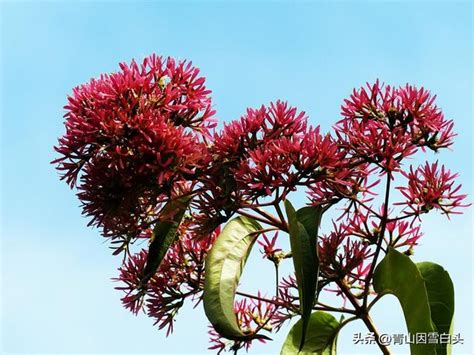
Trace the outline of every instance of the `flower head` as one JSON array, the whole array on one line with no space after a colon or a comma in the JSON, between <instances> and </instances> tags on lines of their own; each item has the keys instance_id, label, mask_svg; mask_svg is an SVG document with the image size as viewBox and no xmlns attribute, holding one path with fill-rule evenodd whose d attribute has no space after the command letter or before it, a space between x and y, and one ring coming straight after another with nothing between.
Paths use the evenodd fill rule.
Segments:
<instances>
[{"instance_id":1,"label":"flower head","mask_svg":"<svg viewBox=\"0 0 474 355\"><path fill-rule=\"evenodd\" d=\"M321 181L331 181L326 188L330 190L349 184L348 177L354 178L353 172L358 170L350 167L345 153L330 135L322 134L319 127L313 128L307 126L307 119L304 112L300 112L286 103L279 101L257 109L248 109L246 115L224 127L223 131L217 136L211 149L213 174L214 185L219 186L224 193L228 191L228 200L234 201L237 209L242 200L256 201L260 198L266 198L274 195L278 190L281 199L285 197L288 192L293 191L300 185L314 185L316 189Z\"/></svg>"},{"instance_id":2,"label":"flower head","mask_svg":"<svg viewBox=\"0 0 474 355\"><path fill-rule=\"evenodd\" d=\"M423 148L427 147L435 151L441 148L449 147L455 134L452 132L453 122L446 119L434 102L436 97L423 88L419 89L409 85L397 88L380 84L378 80L372 85L367 84L367 88L362 87L358 90L354 90L350 98L345 100L342 109L343 119L336 124L335 129L341 145L347 149L355 156L377 165L385 171L398 171L402 160L416 152L419 147Z\"/></svg>"},{"instance_id":3,"label":"flower head","mask_svg":"<svg viewBox=\"0 0 474 355\"><path fill-rule=\"evenodd\" d=\"M84 213L92 218L92 223L103 228L106 236L120 237L124 234L135 234L149 214L153 214L158 204L158 195L169 195L179 185L195 180L196 171L204 163L207 151L203 140L213 126L210 93L204 86L204 78L198 76L199 71L189 63L183 62L176 63L172 58L165 59L153 55L146 58L140 66L133 60L129 65L122 63L119 72L102 76L74 89L66 109L66 134L60 138L56 150L61 156L52 163L57 163L57 169L63 172L63 178L72 186L79 184L79 196L84 206Z\"/></svg>"},{"instance_id":4,"label":"flower head","mask_svg":"<svg viewBox=\"0 0 474 355\"><path fill-rule=\"evenodd\" d=\"M281 183L285 186L294 186L295 182L293 173L289 171L292 161L291 156L282 154L280 144L282 140L287 139L295 141L303 137L306 130L306 118L304 112L299 112L294 108L283 102L277 101L268 107L264 106L258 109L248 109L246 114L238 120L233 121L226 125L220 133L215 135L213 143L209 150L210 158L200 180L204 190L197 198L195 202L197 211L196 217L204 230L209 230L224 222L248 200L270 195L275 190L277 185Z\"/></svg>"},{"instance_id":5,"label":"flower head","mask_svg":"<svg viewBox=\"0 0 474 355\"><path fill-rule=\"evenodd\" d=\"M338 226L334 225L334 230L328 234L321 236L319 246L319 251L321 270L322 275L329 280L360 275L354 274L354 270L361 273L361 267L365 261L369 258L371 254L368 244L362 241L351 238L351 231L345 224L341 223Z\"/></svg>"},{"instance_id":6,"label":"flower head","mask_svg":"<svg viewBox=\"0 0 474 355\"><path fill-rule=\"evenodd\" d=\"M272 325L271 320L275 313L275 308L274 304L262 300L260 292L258 294L257 299L244 299L236 301L234 307L238 325L244 334L253 335L257 334L259 331L264 330L268 332L272 332ZM247 339L237 340L228 340L221 337L211 325L209 331L211 345L209 349L214 350L218 350L218 355L227 348L234 351L244 348L248 350L255 339L265 344L267 338L263 336L251 336Z\"/></svg>"},{"instance_id":7,"label":"flower head","mask_svg":"<svg viewBox=\"0 0 474 355\"><path fill-rule=\"evenodd\" d=\"M299 112L294 108L281 101L277 101L268 107L263 106L259 109L248 109L246 114L239 120L234 121L225 127L220 135L216 137L213 149L218 160L227 164L229 180L235 181L236 188L251 199L271 195L278 186L287 187L293 187L296 182L296 172L290 170L298 152L298 143L304 136L306 132L306 118L304 112Z\"/></svg>"},{"instance_id":8,"label":"flower head","mask_svg":"<svg viewBox=\"0 0 474 355\"><path fill-rule=\"evenodd\" d=\"M180 226L178 240L171 246L157 271L147 284L145 288L141 288L141 281L144 275L144 271L148 254L148 250L144 249L127 260L119 269L119 277L115 280L121 282L121 286L115 288L125 293L122 299L123 306L136 314L142 309L146 308L148 316L155 318L155 323L160 329L167 328L167 335L172 332L175 317L187 298L192 298L199 303L201 298L204 279L204 261L220 230L215 231L206 238L196 238L191 229L189 221Z\"/></svg>"},{"instance_id":9,"label":"flower head","mask_svg":"<svg viewBox=\"0 0 474 355\"><path fill-rule=\"evenodd\" d=\"M415 169L411 166L409 173L401 172L407 178L408 182L407 186L397 187L406 199L405 201L396 203L400 205L406 205L408 209L407 213L418 216L423 213L426 213L433 209L438 209L443 213L449 216L449 214L460 214L459 208L467 207L471 204L462 204L467 195L458 193L462 186L455 184L455 180L458 174L453 174L442 165L440 169L437 162L431 164L427 163Z\"/></svg>"},{"instance_id":10,"label":"flower head","mask_svg":"<svg viewBox=\"0 0 474 355\"><path fill-rule=\"evenodd\" d=\"M431 96L429 91L423 88L417 88L408 84L398 89L400 104L406 116L406 120L411 129L411 134L413 142L418 145L427 147L435 151L441 148L446 148L452 145L455 134L452 132L453 124L452 120L446 120L440 109L434 103L437 95Z\"/></svg>"}]
</instances>

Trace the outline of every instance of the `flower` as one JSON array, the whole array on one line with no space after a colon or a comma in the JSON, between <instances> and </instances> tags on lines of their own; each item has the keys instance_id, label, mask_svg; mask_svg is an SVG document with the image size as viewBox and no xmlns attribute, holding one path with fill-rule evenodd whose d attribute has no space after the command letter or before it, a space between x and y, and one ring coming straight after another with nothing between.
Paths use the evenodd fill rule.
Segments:
<instances>
[{"instance_id":1,"label":"flower","mask_svg":"<svg viewBox=\"0 0 474 355\"><path fill-rule=\"evenodd\" d=\"M438 161L431 164L427 162L415 170L412 165L409 172L401 172L407 178L408 182L407 186L401 186L397 188L407 200L395 204L400 205L406 205L409 210L404 213L418 216L423 213L426 213L433 209L438 209L448 216L451 214L458 214L463 213L458 209L470 206L470 204L462 204L467 195L458 193L462 185L455 185L455 180L459 174L454 174L443 165L438 169Z\"/></svg>"},{"instance_id":2,"label":"flower","mask_svg":"<svg viewBox=\"0 0 474 355\"><path fill-rule=\"evenodd\" d=\"M319 182L340 179L344 179L348 173L345 155L329 135L321 135L319 127L315 127L290 137L283 137L263 143L253 150L249 151L247 159L243 159L235 170L236 180L242 187L244 194L254 201L257 197L271 196L279 187L284 191L281 195L285 196L287 192L295 190L298 185L315 185Z\"/></svg>"},{"instance_id":3,"label":"flower","mask_svg":"<svg viewBox=\"0 0 474 355\"><path fill-rule=\"evenodd\" d=\"M415 153L416 150L410 139L401 127L391 129L385 122L377 120L341 120L336 127L336 133L339 138L341 146L345 148L353 155L374 164L387 171L398 171L400 167L400 161L405 158Z\"/></svg>"},{"instance_id":4,"label":"flower","mask_svg":"<svg viewBox=\"0 0 474 355\"><path fill-rule=\"evenodd\" d=\"M362 264L371 256L371 253L368 244L361 241L350 238L350 232L345 224L341 223L338 226L334 225L334 230L328 234L321 236L318 248L320 261L321 274L330 281L336 279L341 279L347 276L359 278L361 275L352 273L354 269L357 272L366 272L365 268L361 268Z\"/></svg>"},{"instance_id":5,"label":"flower","mask_svg":"<svg viewBox=\"0 0 474 355\"><path fill-rule=\"evenodd\" d=\"M423 88L419 89L413 86L407 84L403 87L400 87L399 94L401 105L406 114L408 123L411 128L412 139L414 143L422 146L426 146L435 151L441 148L446 148L452 145L455 134L452 132L453 124L453 120L445 120L443 113L434 103L436 96L431 96L430 92Z\"/></svg>"},{"instance_id":6,"label":"flower","mask_svg":"<svg viewBox=\"0 0 474 355\"><path fill-rule=\"evenodd\" d=\"M104 236L114 239L121 238L126 235L135 238L156 218L162 201L175 196L184 187L188 177L199 163L202 156L199 149L187 135L176 134L174 127L169 130L156 130L156 134L149 134L157 138L151 145L146 141L134 141L135 148L130 147L130 154L126 156L117 155L113 153L100 153L85 164L78 188L78 196L82 203L83 213L91 218L89 225L94 225L102 228Z\"/></svg>"},{"instance_id":7,"label":"flower","mask_svg":"<svg viewBox=\"0 0 474 355\"><path fill-rule=\"evenodd\" d=\"M294 186L293 175L289 171L291 164L291 157L287 155L280 156L278 143L285 138L297 140L303 137L306 130L306 118L304 112L297 112L296 108L291 107L286 103L278 101L267 106L263 106L258 109L248 109L244 116L225 125L222 131L214 136L214 140L209 149L210 158L201 176L202 191L194 202L197 211L195 216L200 222L201 228L204 232L213 228L227 220L250 199L254 200L259 197L266 196L275 190L277 185L287 178L288 182L285 186Z\"/></svg>"},{"instance_id":8,"label":"flower","mask_svg":"<svg viewBox=\"0 0 474 355\"><path fill-rule=\"evenodd\" d=\"M388 232L391 243L390 243L394 248L398 248L403 246L407 246L412 247L418 244L418 240L424 235L421 231L421 226L419 225L412 227L408 221L398 220L387 222L386 228Z\"/></svg>"},{"instance_id":9,"label":"flower","mask_svg":"<svg viewBox=\"0 0 474 355\"><path fill-rule=\"evenodd\" d=\"M136 294L135 292L139 287L141 279L143 275L148 253L147 250L144 249L129 258L130 259L124 261L123 265L119 269L119 277L112 280L122 282L124 286L119 286L114 289L116 289L124 292L125 294L121 299L122 302L125 308L136 314L142 309L143 301L142 294L140 293Z\"/></svg>"},{"instance_id":10,"label":"flower","mask_svg":"<svg viewBox=\"0 0 474 355\"><path fill-rule=\"evenodd\" d=\"M281 248L276 248L276 243L278 239L278 232L275 232L274 236L270 240L264 232L262 235L263 241L258 240L257 243L264 248L262 252L263 257L271 261L277 265L279 264L281 260L285 257L285 254L283 253Z\"/></svg>"},{"instance_id":11,"label":"flower","mask_svg":"<svg viewBox=\"0 0 474 355\"><path fill-rule=\"evenodd\" d=\"M215 154L231 160L233 158L240 158L242 154L246 155L249 150L252 150L265 143L277 140L283 137L291 137L306 132L307 120L304 112L298 112L296 108L289 106L286 102L278 101L276 103L272 103L267 107L262 105L259 109L253 109L249 108L244 116L226 125L221 133L215 137L214 148Z\"/></svg>"},{"instance_id":12,"label":"flower","mask_svg":"<svg viewBox=\"0 0 474 355\"><path fill-rule=\"evenodd\" d=\"M227 174L230 180L235 181L236 187L246 197L252 200L265 196L271 195L278 186L294 188L296 175L291 169L293 163L296 159L295 154L298 154L299 142L306 133L306 118L304 112L297 112L296 108L290 106L286 103L278 101L267 107L263 106L259 109L248 109L246 114L240 120L234 121L225 127L221 134L216 136L213 150L217 159L227 165Z\"/></svg>"},{"instance_id":13,"label":"flower","mask_svg":"<svg viewBox=\"0 0 474 355\"><path fill-rule=\"evenodd\" d=\"M354 90L350 98L345 100L342 109L343 118L334 127L340 143L345 148L353 155L377 165L385 171L399 171L401 161L405 158L414 154L419 147L423 148L427 147L435 151L441 148L449 148L455 135L452 131L453 123L449 120L445 120L444 115L434 103L436 97L423 88L419 89L409 85L397 88L382 84L377 80L373 85L367 84L367 89L363 87L358 90Z\"/></svg>"},{"instance_id":14,"label":"flower","mask_svg":"<svg viewBox=\"0 0 474 355\"><path fill-rule=\"evenodd\" d=\"M349 159L343 154L334 165L333 167L323 170L325 173L310 181L307 186L308 188L307 193L312 205L316 206L321 205L330 205L344 199L352 200L358 198L360 198L373 193L369 190L379 183L377 182L369 184L367 177L371 171L366 163L354 161L353 159Z\"/></svg>"},{"instance_id":15,"label":"flower","mask_svg":"<svg viewBox=\"0 0 474 355\"><path fill-rule=\"evenodd\" d=\"M141 281L143 277L148 251L144 249L131 257L119 268L119 277L113 280L123 283L115 289L122 291L124 295L121 300L125 308L136 314L142 309L146 308L148 316L155 319L155 324L160 329L167 328L167 336L173 331L173 324L175 317L187 298L191 298L196 302L201 301L204 278L204 261L220 231L216 230L205 238L196 238L190 225L194 222L188 220L181 225L178 231L178 238L167 252L157 271L145 287L141 289Z\"/></svg>"},{"instance_id":16,"label":"flower","mask_svg":"<svg viewBox=\"0 0 474 355\"><path fill-rule=\"evenodd\" d=\"M221 194L221 202L230 207L229 211L236 211L244 201L256 202L260 198L266 198L272 196L276 199L283 199L289 191L293 191L300 185L313 186L316 191L324 181L329 182L324 186L330 191L347 189L347 185L353 184L361 170L350 165L345 152L341 149L330 135L322 134L319 127L307 127L307 118L304 112L299 112L284 102L278 101L267 106L263 106L258 109L248 109L245 115L225 126L222 132L215 136L214 143L210 150L213 158L209 168L208 181L203 182L207 189ZM205 204L202 209L209 210Z\"/></svg>"},{"instance_id":17,"label":"flower","mask_svg":"<svg viewBox=\"0 0 474 355\"><path fill-rule=\"evenodd\" d=\"M205 138L214 125L209 92L204 85L204 78L198 76L199 70L186 62L177 63L171 58L165 59L153 55L146 58L140 66L134 60L129 64L120 64L121 71L106 75L75 88L66 108L66 132L55 149L61 156L53 161L71 188L77 184L85 215L92 217L91 224L102 227L105 235L114 239L136 237L151 215L155 215L161 196L168 196L181 185L194 181L199 168L206 160Z\"/></svg>"},{"instance_id":18,"label":"flower","mask_svg":"<svg viewBox=\"0 0 474 355\"><path fill-rule=\"evenodd\" d=\"M140 67L134 60L129 65L120 63L121 72L103 75L98 79L93 79L88 83L75 88L72 96L68 97L69 104L65 106L67 111L65 115L66 134L59 140L59 144L55 149L63 156L55 160L59 169L64 171L68 183L73 185L83 164L99 151L116 152L123 155L129 154L126 143L132 142L136 139L152 142L154 137L149 134L165 129L165 125L190 128L198 135L206 133L216 125L212 117L215 113L211 109L210 91L204 87L204 77L198 77L199 70L185 61L177 63L171 58L165 59L155 55L145 58Z\"/></svg>"},{"instance_id":19,"label":"flower","mask_svg":"<svg viewBox=\"0 0 474 355\"><path fill-rule=\"evenodd\" d=\"M213 350L218 350L218 355L227 348L236 352L238 350L244 348L248 351L253 341L256 340L265 343L268 338L259 334L255 336L262 329L269 332L272 332L272 318L275 313L275 304L263 300L262 301L260 291L257 296L258 299L243 299L235 302L234 309L238 324L243 333L249 335L248 339L236 340L229 340L223 339L215 329L211 326L209 328L210 341L211 345L208 349Z\"/></svg>"}]
</instances>

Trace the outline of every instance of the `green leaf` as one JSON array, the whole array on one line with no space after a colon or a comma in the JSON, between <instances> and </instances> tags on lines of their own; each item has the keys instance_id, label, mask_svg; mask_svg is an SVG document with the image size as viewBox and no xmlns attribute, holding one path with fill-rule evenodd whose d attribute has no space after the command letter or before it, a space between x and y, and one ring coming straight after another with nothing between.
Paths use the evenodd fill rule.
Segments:
<instances>
[{"instance_id":1,"label":"green leaf","mask_svg":"<svg viewBox=\"0 0 474 355\"><path fill-rule=\"evenodd\" d=\"M454 314L454 287L448 272L440 265L430 262L422 262L416 264L424 280L428 295L428 299L431 312L431 318L439 334L445 333L450 335ZM446 344L437 344L437 355L446 355L451 353Z\"/></svg>"},{"instance_id":2,"label":"green leaf","mask_svg":"<svg viewBox=\"0 0 474 355\"><path fill-rule=\"evenodd\" d=\"M392 294L396 296L401 304L408 330L410 334L435 332L435 328L432 322L428 294L424 279L418 268L407 255L401 253L390 247L385 257L375 269L373 282L375 291L380 294ZM410 344L411 355L436 355L436 344L414 344Z\"/></svg>"},{"instance_id":3,"label":"green leaf","mask_svg":"<svg viewBox=\"0 0 474 355\"><path fill-rule=\"evenodd\" d=\"M323 208L320 206L306 206L296 211L296 215L299 222L302 223L309 235L317 239L319 227L321 219L323 212Z\"/></svg>"},{"instance_id":4,"label":"green leaf","mask_svg":"<svg viewBox=\"0 0 474 355\"><path fill-rule=\"evenodd\" d=\"M251 337L258 337L262 338L264 336L244 334L238 325L234 309L234 303L235 295L239 280L249 254L257 238L256 232L262 229L258 221L242 216L233 219L226 224L207 257L205 265L205 281L203 298L203 302L206 315L209 320L219 334L231 340L239 340Z\"/></svg>"},{"instance_id":5,"label":"green leaf","mask_svg":"<svg viewBox=\"0 0 474 355\"><path fill-rule=\"evenodd\" d=\"M336 355L337 353L337 343L340 332L341 329L344 325L343 321L345 320L344 314L341 314L340 316L339 323L340 323L333 340L330 348L327 354L328 355Z\"/></svg>"},{"instance_id":6,"label":"green leaf","mask_svg":"<svg viewBox=\"0 0 474 355\"><path fill-rule=\"evenodd\" d=\"M139 288L143 288L153 276L155 274L168 250L175 240L177 235L176 232L184 216L184 214L190 203L192 197L188 196L169 201L163 208L161 212L162 219L158 221L155 225L149 247L147 259L142 279L141 279Z\"/></svg>"},{"instance_id":7,"label":"green leaf","mask_svg":"<svg viewBox=\"0 0 474 355\"><path fill-rule=\"evenodd\" d=\"M320 311L318 311L311 314L308 323L306 339L303 347L300 351L300 346L302 338L303 319L301 319L292 327L285 341L280 355L291 355L295 354L304 355L311 355L315 354L320 355L330 355L335 354L336 341L337 335L340 329L340 324L331 314Z\"/></svg>"},{"instance_id":8,"label":"green leaf","mask_svg":"<svg viewBox=\"0 0 474 355\"><path fill-rule=\"evenodd\" d=\"M290 239L291 246L296 279L298 287L300 306L300 311L302 318L302 334L300 348L304 345L306 333L313 306L316 300L316 296L319 268L319 262L316 245L317 241L317 232L320 215L315 215L314 218L318 223L314 223L307 209L300 213L301 222L297 214L290 201L286 200L285 207L288 218ZM311 230L311 237L303 223L303 221Z\"/></svg>"}]
</instances>

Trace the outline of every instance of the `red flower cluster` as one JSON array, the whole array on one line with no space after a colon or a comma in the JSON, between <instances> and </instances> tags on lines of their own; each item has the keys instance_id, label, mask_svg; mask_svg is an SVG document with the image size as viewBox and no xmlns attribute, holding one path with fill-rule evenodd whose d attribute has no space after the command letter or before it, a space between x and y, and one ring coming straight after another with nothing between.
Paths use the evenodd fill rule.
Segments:
<instances>
[{"instance_id":1,"label":"red flower cluster","mask_svg":"<svg viewBox=\"0 0 474 355\"><path fill-rule=\"evenodd\" d=\"M204 78L198 76L199 70L185 61L177 63L171 58L165 59L152 55L138 65L134 60L130 65L120 64L121 71L95 79L84 85L75 88L66 108L66 132L55 149L62 155L52 163L58 163L58 169L64 173L63 177L72 187L80 177L79 195L84 207L84 214L92 217L91 223L103 228L106 236L114 238L135 238L154 216L160 196L168 196L175 188L192 179L196 170L201 166L206 153L204 138L209 135L209 129L215 126L212 117L214 113L211 108L210 92L204 85Z\"/></svg>"},{"instance_id":2,"label":"red flower cluster","mask_svg":"<svg viewBox=\"0 0 474 355\"><path fill-rule=\"evenodd\" d=\"M305 136L307 124L304 112L298 113L295 108L289 107L286 103L279 101L267 107L263 106L259 109L247 109L247 113L241 118L226 125L220 134L215 135L213 144L210 148L211 161L208 168L204 173L202 181L204 190L198 199L197 206L198 212L197 217L207 229L211 229L220 223L224 222L249 199L254 201L259 197L271 195L279 186L293 188L297 182L296 173L291 171L292 163L295 159L289 151L285 153L285 149L293 151L290 147L286 147L284 143L303 140Z\"/></svg>"},{"instance_id":3,"label":"red flower cluster","mask_svg":"<svg viewBox=\"0 0 474 355\"><path fill-rule=\"evenodd\" d=\"M259 109L248 109L247 114L225 126L221 134L217 135L212 149L217 162L227 163L227 177L235 181L236 188L241 192L244 197L254 200L259 197L271 195L278 187L287 188L293 188L298 181L296 171L292 171L293 164L297 161L295 154L300 154L294 147L306 140L307 126L307 119L304 112L297 112L296 108L291 107L286 103L278 101L267 107L263 106Z\"/></svg>"},{"instance_id":4,"label":"red flower cluster","mask_svg":"<svg viewBox=\"0 0 474 355\"><path fill-rule=\"evenodd\" d=\"M279 102L271 104L269 108L263 107L258 110L248 110L246 116L226 127L221 135L216 141L216 147L219 155L225 159L235 159L235 165L231 170L239 188L244 196L254 201L260 197L270 196L278 189L282 189L281 197L285 197L288 192L293 190L299 185L307 185L321 180L343 166L344 160L344 153L339 150L337 145L329 135L322 135L319 128L307 128L307 119L302 112L298 114L295 108L288 107L286 103Z\"/></svg>"},{"instance_id":5,"label":"red flower cluster","mask_svg":"<svg viewBox=\"0 0 474 355\"><path fill-rule=\"evenodd\" d=\"M210 149L211 161L203 179L204 190L199 199L198 208L201 212L198 218L208 223L211 229L217 224L227 220L234 212L250 203L259 204L261 198L272 198L277 203L284 199L289 192L296 190L297 186L308 186L313 204L326 204L335 199L355 195L363 189L364 179L367 173L365 164L360 162L353 164L346 156L346 151L340 148L331 136L321 134L319 127L313 128L307 126L307 119L304 112L300 112L286 103L278 101L268 107L264 106L258 109L248 109L246 115L224 127L221 133L215 136L214 143Z\"/></svg>"},{"instance_id":6,"label":"red flower cluster","mask_svg":"<svg viewBox=\"0 0 474 355\"><path fill-rule=\"evenodd\" d=\"M463 200L468 196L464 194L459 194L459 190L461 189L461 185L455 185L455 178L459 175L452 173L442 165L440 170L438 167L438 162L431 164L428 163L415 169L411 167L409 173L401 172L408 180L408 186L398 188L407 200L398 204L407 206L408 210L406 213L418 216L423 213L427 213L432 209L440 209L445 215L462 213L457 209L469 206L471 204L462 204Z\"/></svg>"},{"instance_id":7,"label":"red flower cluster","mask_svg":"<svg viewBox=\"0 0 474 355\"><path fill-rule=\"evenodd\" d=\"M330 281L347 277L353 281L358 281L363 275L367 271L363 264L372 254L367 243L365 243L357 238L351 238L352 234L347 226L341 223L339 226L334 226L334 230L328 234L320 237L319 250L321 273L324 278Z\"/></svg>"},{"instance_id":8,"label":"red flower cluster","mask_svg":"<svg viewBox=\"0 0 474 355\"><path fill-rule=\"evenodd\" d=\"M153 318L160 329L167 327L167 336L172 332L174 319L177 313L184 303L185 299L190 297L197 302L201 300L204 277L204 260L218 235L220 231L218 229L206 238L198 238L192 233L189 222L181 226L178 239L168 251L158 270L148 283L145 289L140 289L141 281L144 275L144 270L148 253L145 249L129 258L119 269L119 277L115 280L124 284L115 288L125 293L121 300L125 307L136 314L145 306L149 316Z\"/></svg>"},{"instance_id":9,"label":"red flower cluster","mask_svg":"<svg viewBox=\"0 0 474 355\"><path fill-rule=\"evenodd\" d=\"M244 334L254 334L262 329L271 332L272 330L271 319L275 312L275 308L274 304L265 301L252 299L243 299L235 302L234 310L237 318L237 322ZM231 341L223 339L211 325L209 331L211 345L208 349L213 350L218 350L218 355L227 348L235 352L242 348L249 349L253 341L257 340L265 344L265 338L261 337L251 338L248 340ZM259 292L257 298L261 297Z\"/></svg>"},{"instance_id":10,"label":"red flower cluster","mask_svg":"<svg viewBox=\"0 0 474 355\"><path fill-rule=\"evenodd\" d=\"M454 135L452 131L453 123L445 119L443 114L434 103L435 97L423 88L419 89L409 85L397 88L382 85L377 81L372 85L367 84L367 88L362 88L354 91L350 98L346 100L342 108L343 119L339 121L335 127L336 132L341 144L354 156L377 165L385 171L398 171L402 160L416 152L419 147L427 147L435 151L441 148L447 148L452 144Z\"/></svg>"}]
</instances>

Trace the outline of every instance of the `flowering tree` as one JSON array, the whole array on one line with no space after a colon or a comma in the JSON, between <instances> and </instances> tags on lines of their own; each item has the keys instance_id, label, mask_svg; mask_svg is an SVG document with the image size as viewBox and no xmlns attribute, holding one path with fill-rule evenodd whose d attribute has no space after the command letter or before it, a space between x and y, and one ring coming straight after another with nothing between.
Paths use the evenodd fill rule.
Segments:
<instances>
[{"instance_id":1,"label":"flowering tree","mask_svg":"<svg viewBox=\"0 0 474 355\"><path fill-rule=\"evenodd\" d=\"M454 311L454 289L448 274L441 266L428 262L415 264L410 257L421 236L421 220L426 213L436 210L448 217L466 207L455 174L437 162L405 167L405 159L418 153L449 148L455 136L452 121L446 120L429 92L409 85L396 88L376 82L354 91L342 105L342 118L336 123L332 134L322 133L319 127L309 125L305 113L281 101L247 111L242 117L217 130L209 91L205 85L205 80L191 63L152 55L139 63L121 64L118 72L104 75L74 89L65 108L66 132L55 148L60 156L54 161L68 185L77 189L84 213L111 243L115 255L124 256L117 279L124 306L135 314L143 310L170 335L177 312L186 300L202 305L210 322L211 349L218 351L248 349L254 340L265 342L289 320L298 318L283 346L282 354L335 354L337 333L350 321L362 319L384 354L390 354L388 347L381 342L369 310L383 295L390 293L399 298L409 333L428 332L449 333ZM276 290L273 296L243 293L238 290L240 276L256 241L261 248L265 259L275 266ZM411 354L445 354L450 351L444 344L411 344ZM292 192L306 190L308 201L305 207L295 210L290 201ZM319 295L326 291L336 292L343 305L328 305L319 301ZM320 225L330 208L334 216L329 233L320 234ZM280 278L279 267L282 262L293 263L294 273ZM292 250L283 250L278 238L289 238ZM135 242L142 240L146 248L136 251Z\"/></svg>"}]
</instances>

